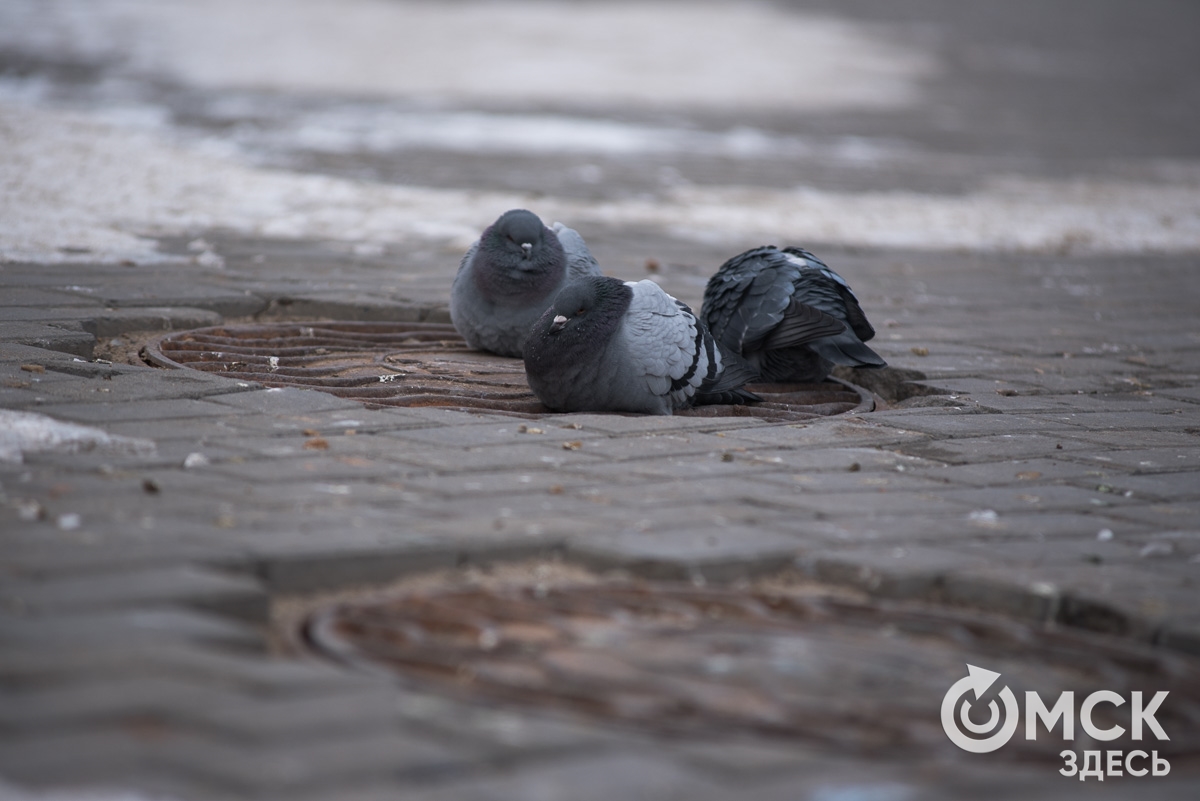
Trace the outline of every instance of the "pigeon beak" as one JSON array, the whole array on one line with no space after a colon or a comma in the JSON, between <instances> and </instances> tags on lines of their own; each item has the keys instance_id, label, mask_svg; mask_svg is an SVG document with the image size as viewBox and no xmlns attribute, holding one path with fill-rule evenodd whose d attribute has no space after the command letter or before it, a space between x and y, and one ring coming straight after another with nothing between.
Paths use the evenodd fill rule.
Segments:
<instances>
[{"instance_id":1,"label":"pigeon beak","mask_svg":"<svg viewBox=\"0 0 1200 801\"><path fill-rule=\"evenodd\" d=\"M533 247L533 243L521 243L520 246L526 259L530 256Z\"/></svg>"},{"instance_id":2,"label":"pigeon beak","mask_svg":"<svg viewBox=\"0 0 1200 801\"><path fill-rule=\"evenodd\" d=\"M551 333L556 333L562 329L568 321L568 318L562 315L556 315L553 319L552 323L549 329Z\"/></svg>"}]
</instances>

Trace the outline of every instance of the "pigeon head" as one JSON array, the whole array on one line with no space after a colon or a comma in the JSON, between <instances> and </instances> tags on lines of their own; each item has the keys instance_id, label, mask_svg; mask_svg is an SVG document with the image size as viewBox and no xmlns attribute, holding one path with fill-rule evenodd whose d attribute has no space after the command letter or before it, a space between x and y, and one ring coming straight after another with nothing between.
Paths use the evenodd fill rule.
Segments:
<instances>
[{"instance_id":1,"label":"pigeon head","mask_svg":"<svg viewBox=\"0 0 1200 801\"><path fill-rule=\"evenodd\" d=\"M547 230L538 216L524 209L516 209L505 212L481 237L481 247L487 248L492 256L508 264L518 265L525 269L536 269L546 260L542 258L546 249L546 236Z\"/></svg>"},{"instance_id":2,"label":"pigeon head","mask_svg":"<svg viewBox=\"0 0 1200 801\"><path fill-rule=\"evenodd\" d=\"M558 335L569 330L572 339L608 334L614 328L630 305L633 297L632 289L619 279L600 276L590 276L567 285L556 297L548 314L553 314L548 330L550 335Z\"/></svg>"}]
</instances>

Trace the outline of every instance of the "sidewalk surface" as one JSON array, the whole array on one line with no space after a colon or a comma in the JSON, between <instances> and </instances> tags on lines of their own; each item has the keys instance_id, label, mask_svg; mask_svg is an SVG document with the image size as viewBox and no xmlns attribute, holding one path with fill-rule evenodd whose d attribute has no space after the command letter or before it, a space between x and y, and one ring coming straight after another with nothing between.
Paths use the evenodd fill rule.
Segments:
<instances>
[{"instance_id":1,"label":"sidewalk surface","mask_svg":"<svg viewBox=\"0 0 1200 801\"><path fill-rule=\"evenodd\" d=\"M559 3L427 4L376 0L177 4L11 0L0 12L0 799L661 799L1194 798L1200 774L1200 358L1200 66L1200 8L1169 2L791 2L759 6ZM879 604L920 604L1045 632L1073 632L1168 663L1194 683L1163 702L1180 723L1170 775L1082 781L1058 775L1063 763L943 750L921 760L735 730L682 736L400 688L395 679L272 647L271 615L299 598L439 571L483 571L507 562L739 591L778 572ZM462 251L502 210L523 206L580 230L608 274L654 280L697 307L707 278L727 257L763 242L806 246L848 278L879 333L871 344L893 367L925 376L900 390L854 375L889 401L873 412L782 425L749 418L553 415L526 426L511 416L436 409L373 409L311 389L274 389L204 373L151 368L136 353L155 334L211 325L290 320L447 320L446 297ZM1014 641L1003 660L1036 673L1038 653ZM947 689L967 672L957 662L926 682ZM1080 734L1079 752L1107 747Z\"/></svg>"}]
</instances>

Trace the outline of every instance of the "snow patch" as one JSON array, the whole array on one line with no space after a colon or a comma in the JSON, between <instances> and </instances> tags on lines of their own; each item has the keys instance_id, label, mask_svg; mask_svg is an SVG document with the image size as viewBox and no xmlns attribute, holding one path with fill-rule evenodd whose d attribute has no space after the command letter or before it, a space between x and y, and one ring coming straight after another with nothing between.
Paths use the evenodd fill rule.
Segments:
<instances>
[{"instance_id":1,"label":"snow patch","mask_svg":"<svg viewBox=\"0 0 1200 801\"><path fill-rule=\"evenodd\" d=\"M21 463L26 454L49 452L71 454L97 450L116 454L134 456L147 456L155 454L156 446L152 440L112 435L96 428L60 421L44 415L27 412L0 409L0 463Z\"/></svg>"}]
</instances>

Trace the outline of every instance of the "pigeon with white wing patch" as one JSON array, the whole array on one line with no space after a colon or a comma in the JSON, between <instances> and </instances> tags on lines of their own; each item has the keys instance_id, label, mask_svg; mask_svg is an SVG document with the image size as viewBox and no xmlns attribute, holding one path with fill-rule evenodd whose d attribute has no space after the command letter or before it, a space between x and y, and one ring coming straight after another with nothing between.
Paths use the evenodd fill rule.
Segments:
<instances>
[{"instance_id":1,"label":"pigeon with white wing patch","mask_svg":"<svg viewBox=\"0 0 1200 801\"><path fill-rule=\"evenodd\" d=\"M753 249L727 260L708 282L700 315L719 342L744 358L768 382L821 383L836 364L854 367L885 367L887 362L865 344L875 333L846 281L812 254L802 249L766 247Z\"/></svg>"}]
</instances>

